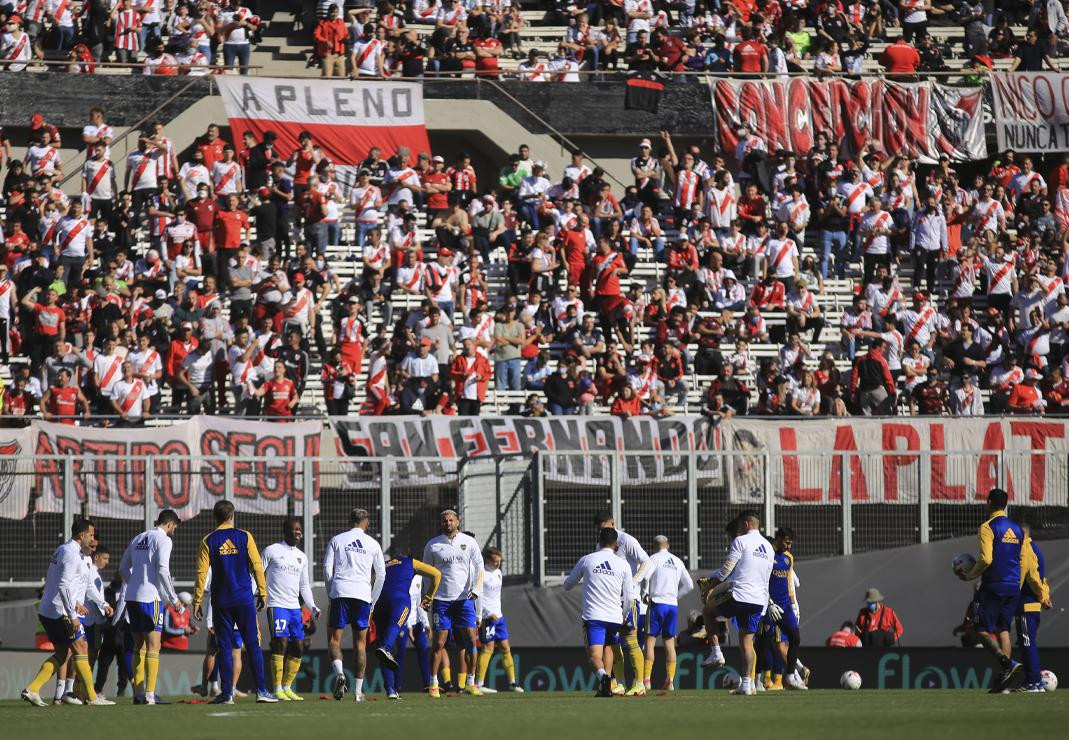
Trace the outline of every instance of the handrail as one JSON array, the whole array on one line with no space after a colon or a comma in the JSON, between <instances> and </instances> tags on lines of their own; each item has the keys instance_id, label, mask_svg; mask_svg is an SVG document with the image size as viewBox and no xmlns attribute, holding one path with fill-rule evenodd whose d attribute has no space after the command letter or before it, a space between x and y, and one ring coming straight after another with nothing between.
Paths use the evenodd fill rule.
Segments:
<instances>
[{"instance_id":1,"label":"handrail","mask_svg":"<svg viewBox=\"0 0 1069 740\"><path fill-rule=\"evenodd\" d=\"M54 66L65 67L73 65L86 65L91 64L95 67L123 69L143 69L149 66L146 62L107 62L101 61L87 62L76 59L54 59L32 58L28 60L4 60L5 65L9 67L15 64L24 64L29 68L37 66ZM219 71L236 70L255 70L264 69L264 65L237 65L227 66L205 65L196 65L197 69L202 69L209 74ZM89 74L84 72L75 74Z\"/></svg>"}]
</instances>

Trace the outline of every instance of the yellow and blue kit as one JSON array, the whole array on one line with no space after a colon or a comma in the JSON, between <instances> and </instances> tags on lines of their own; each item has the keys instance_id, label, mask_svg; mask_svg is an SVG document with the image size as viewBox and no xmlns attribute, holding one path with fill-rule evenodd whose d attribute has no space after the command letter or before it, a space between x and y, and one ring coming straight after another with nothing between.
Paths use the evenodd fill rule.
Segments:
<instances>
[{"instance_id":1,"label":"yellow and blue kit","mask_svg":"<svg viewBox=\"0 0 1069 740\"><path fill-rule=\"evenodd\" d=\"M402 664L408 633L407 625L412 607L411 588L416 574L432 578L431 595L435 593L440 582L441 573L438 569L408 556L390 558L385 564L386 575L382 591L376 603L373 616L375 622L377 643L388 651ZM401 680L400 671L383 662L382 666L386 690L399 691Z\"/></svg>"},{"instance_id":2,"label":"yellow and blue kit","mask_svg":"<svg viewBox=\"0 0 1069 740\"><path fill-rule=\"evenodd\" d=\"M236 647L235 630L240 634L251 662L258 692L266 692L262 651L260 647L257 620L257 609L250 579L251 574L262 597L266 600L267 594L266 580L258 548L251 534L225 522L202 539L198 556L196 578L193 600L196 606L202 602L209 567L212 575L211 598L214 632L219 648L216 658L219 665L222 696L231 696L233 689L233 667L231 650Z\"/></svg>"},{"instance_id":3,"label":"yellow and blue kit","mask_svg":"<svg viewBox=\"0 0 1069 740\"><path fill-rule=\"evenodd\" d=\"M793 555L788 551L776 552L773 562L773 567L769 581L769 591L770 599L783 610L783 615L777 624L781 629L786 628L798 629L799 625L793 607L795 599L793 571Z\"/></svg>"},{"instance_id":4,"label":"yellow and blue kit","mask_svg":"<svg viewBox=\"0 0 1069 740\"><path fill-rule=\"evenodd\" d=\"M1009 630L1015 617L1022 587L1028 582L1033 585L1042 600L1049 594L1045 585L1039 580L1035 560L1035 553L1026 534L1020 525L1009 518L1004 510L997 510L979 527L978 534L979 551L977 561L967 578L972 579L980 576L980 587L977 591L975 604L976 624L980 631L993 634Z\"/></svg>"},{"instance_id":5,"label":"yellow and blue kit","mask_svg":"<svg viewBox=\"0 0 1069 740\"><path fill-rule=\"evenodd\" d=\"M1016 619L1017 641L1020 651L1020 656L1026 675L1026 685L1041 684L1041 667L1037 641L1040 622L1041 601L1043 597L1042 588L1038 594L1029 581L1021 587L1020 597ZM1026 545L1033 551L1035 569L1039 582L1049 588L1045 576L1045 562L1041 549L1029 538Z\"/></svg>"}]
</instances>

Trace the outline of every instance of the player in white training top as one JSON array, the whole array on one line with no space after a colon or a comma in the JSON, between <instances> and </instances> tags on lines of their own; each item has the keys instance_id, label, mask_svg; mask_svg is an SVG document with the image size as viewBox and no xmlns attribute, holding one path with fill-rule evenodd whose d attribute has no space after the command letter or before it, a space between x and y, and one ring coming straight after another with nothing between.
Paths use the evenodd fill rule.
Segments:
<instances>
[{"instance_id":1,"label":"player in white training top","mask_svg":"<svg viewBox=\"0 0 1069 740\"><path fill-rule=\"evenodd\" d=\"M624 625L627 612L633 609L634 595L630 564L616 553L620 536L614 527L602 527L598 534L599 550L581 558L563 584L566 591L583 582L582 618L587 654L592 668L597 674L597 697L611 698L613 694L611 673L614 661L613 647Z\"/></svg>"},{"instance_id":2,"label":"player in white training top","mask_svg":"<svg viewBox=\"0 0 1069 740\"><path fill-rule=\"evenodd\" d=\"M654 538L660 549L650 559L644 574L648 603L648 609L645 630L646 636L644 685L650 689L650 679L655 658L655 645L658 635L662 638L665 650L666 670L665 690L674 691L674 678L676 666L676 646L678 599L693 590L694 584L683 561L669 551L669 543L666 536L660 534Z\"/></svg>"},{"instance_id":3,"label":"player in white training top","mask_svg":"<svg viewBox=\"0 0 1069 740\"><path fill-rule=\"evenodd\" d=\"M646 692L641 678L645 675L643 651L639 644L637 632L639 625L639 585L650 558L636 538L616 527L615 521L611 512L603 511L596 518L596 523L599 528L612 528L617 530L618 536L617 554L629 563L634 585L632 591L635 597L632 607L627 611L619 640L614 646L614 677L613 694L624 694L625 672L623 650L626 646L634 673L634 684L626 691L626 695L642 695Z\"/></svg>"},{"instance_id":4,"label":"player in white training top","mask_svg":"<svg viewBox=\"0 0 1069 740\"><path fill-rule=\"evenodd\" d=\"M283 541L270 545L263 551L262 560L268 592L267 607L267 620L271 638L271 661L274 680L273 688L276 698L285 701L303 701L292 689L292 684L300 669L303 652L304 631L301 604L302 599L317 620L321 612L316 606L310 584L308 558L300 547L303 536L302 521L296 517L288 517L283 524Z\"/></svg>"},{"instance_id":5,"label":"player in white training top","mask_svg":"<svg viewBox=\"0 0 1069 740\"><path fill-rule=\"evenodd\" d=\"M356 508L350 512L349 521L352 529L335 536L328 544L323 562L325 580L330 601L328 645L334 673L333 695L336 700L341 700L348 689L342 658L341 642L346 626L352 625L355 652L354 669L355 682L354 701L361 702L365 700L362 690L366 661L366 648L369 620L373 604L377 601L385 580L385 560L379 543L366 532L371 521L367 510Z\"/></svg>"},{"instance_id":6,"label":"player in white training top","mask_svg":"<svg viewBox=\"0 0 1069 740\"><path fill-rule=\"evenodd\" d=\"M737 535L732 542L724 563L713 577L712 606L709 610L716 616L736 619L744 667L740 687L735 693L743 695L755 694L754 679L756 664L754 638L769 601L768 583L773 567L774 552L771 543L759 532L760 520L755 513L743 513L737 520Z\"/></svg>"},{"instance_id":7,"label":"player in white training top","mask_svg":"<svg viewBox=\"0 0 1069 740\"><path fill-rule=\"evenodd\" d=\"M440 698L440 692L437 678L451 629L460 642L457 683L465 693L476 696L483 694L475 684L475 649L477 621L474 601L481 596L484 566L479 546L474 538L460 531L460 519L454 510L445 510L440 517L441 534L429 540L424 549L423 562L436 568L442 573L442 578L431 607L434 653L429 694L430 698Z\"/></svg>"},{"instance_id":8,"label":"player in white training top","mask_svg":"<svg viewBox=\"0 0 1069 740\"><path fill-rule=\"evenodd\" d=\"M501 605L501 594L503 582L501 567L503 558L500 550L495 547L490 547L483 551L484 566L482 595L479 600L480 616L480 641L483 647L479 654L476 684L483 692L494 693L496 691L484 685L485 676L495 649L501 653L501 662L506 672L508 683L508 691L523 693L523 689L516 683L515 668L510 646L506 620Z\"/></svg>"},{"instance_id":9,"label":"player in white training top","mask_svg":"<svg viewBox=\"0 0 1069 740\"><path fill-rule=\"evenodd\" d=\"M156 704L155 689L159 668L159 656L162 635L164 603L170 603L178 612L185 608L178 599L169 568L169 561L172 548L171 538L178 528L180 521L174 510L164 509L157 517L155 527L137 536L128 546L120 563L119 574L126 585L126 609L134 642L133 659L135 692L134 704Z\"/></svg>"}]
</instances>

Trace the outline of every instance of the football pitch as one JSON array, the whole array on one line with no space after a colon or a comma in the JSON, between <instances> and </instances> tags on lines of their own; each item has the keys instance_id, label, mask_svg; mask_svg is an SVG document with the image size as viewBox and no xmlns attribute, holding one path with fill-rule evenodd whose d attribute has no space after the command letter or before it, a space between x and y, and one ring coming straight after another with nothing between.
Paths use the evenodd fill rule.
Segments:
<instances>
[{"instance_id":1,"label":"football pitch","mask_svg":"<svg viewBox=\"0 0 1069 740\"><path fill-rule=\"evenodd\" d=\"M595 699L588 694L562 693L497 694L482 697L450 696L434 701L421 694L411 694L396 702L376 694L364 705L306 695L306 701L259 705L250 698L236 700L235 705L181 704L151 707L132 706L128 697L114 707L93 708L70 706L39 708L12 701L0 703L0 726L4 737L37 740L60 738L127 740L131 738L224 738L228 740L366 737L376 738L463 737L509 740L619 737L640 738L706 738L725 731L741 737L761 737L768 733L793 737L845 738L912 737L945 740L990 736L1007 728L1032 738L1063 737L1069 713L1069 691L1038 694L991 695L971 690L913 690L776 692L741 698L722 691L660 693L634 698Z\"/></svg>"}]
</instances>

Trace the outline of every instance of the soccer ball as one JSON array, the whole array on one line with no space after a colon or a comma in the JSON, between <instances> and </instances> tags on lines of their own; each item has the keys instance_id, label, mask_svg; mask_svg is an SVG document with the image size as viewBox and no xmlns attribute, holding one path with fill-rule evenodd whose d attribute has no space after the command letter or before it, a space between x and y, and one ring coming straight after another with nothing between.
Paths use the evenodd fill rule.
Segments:
<instances>
[{"instance_id":1,"label":"soccer ball","mask_svg":"<svg viewBox=\"0 0 1069 740\"><path fill-rule=\"evenodd\" d=\"M1041 684L1044 690L1051 692L1056 690L1058 686L1058 678L1052 671L1046 670L1041 671Z\"/></svg>"},{"instance_id":2,"label":"soccer ball","mask_svg":"<svg viewBox=\"0 0 1069 740\"><path fill-rule=\"evenodd\" d=\"M963 553L956 556L952 561L952 569L955 574L964 574L969 572L976 563L975 557L969 553Z\"/></svg>"},{"instance_id":3,"label":"soccer ball","mask_svg":"<svg viewBox=\"0 0 1069 740\"><path fill-rule=\"evenodd\" d=\"M720 679L720 683L721 687L729 691L734 691L740 688L741 684L741 678L739 674L732 671L730 672L726 672Z\"/></svg>"},{"instance_id":4,"label":"soccer ball","mask_svg":"<svg viewBox=\"0 0 1069 740\"><path fill-rule=\"evenodd\" d=\"M850 670L843 673L840 680L840 684L843 689L852 690L859 690L862 685L862 677L855 671Z\"/></svg>"}]
</instances>

